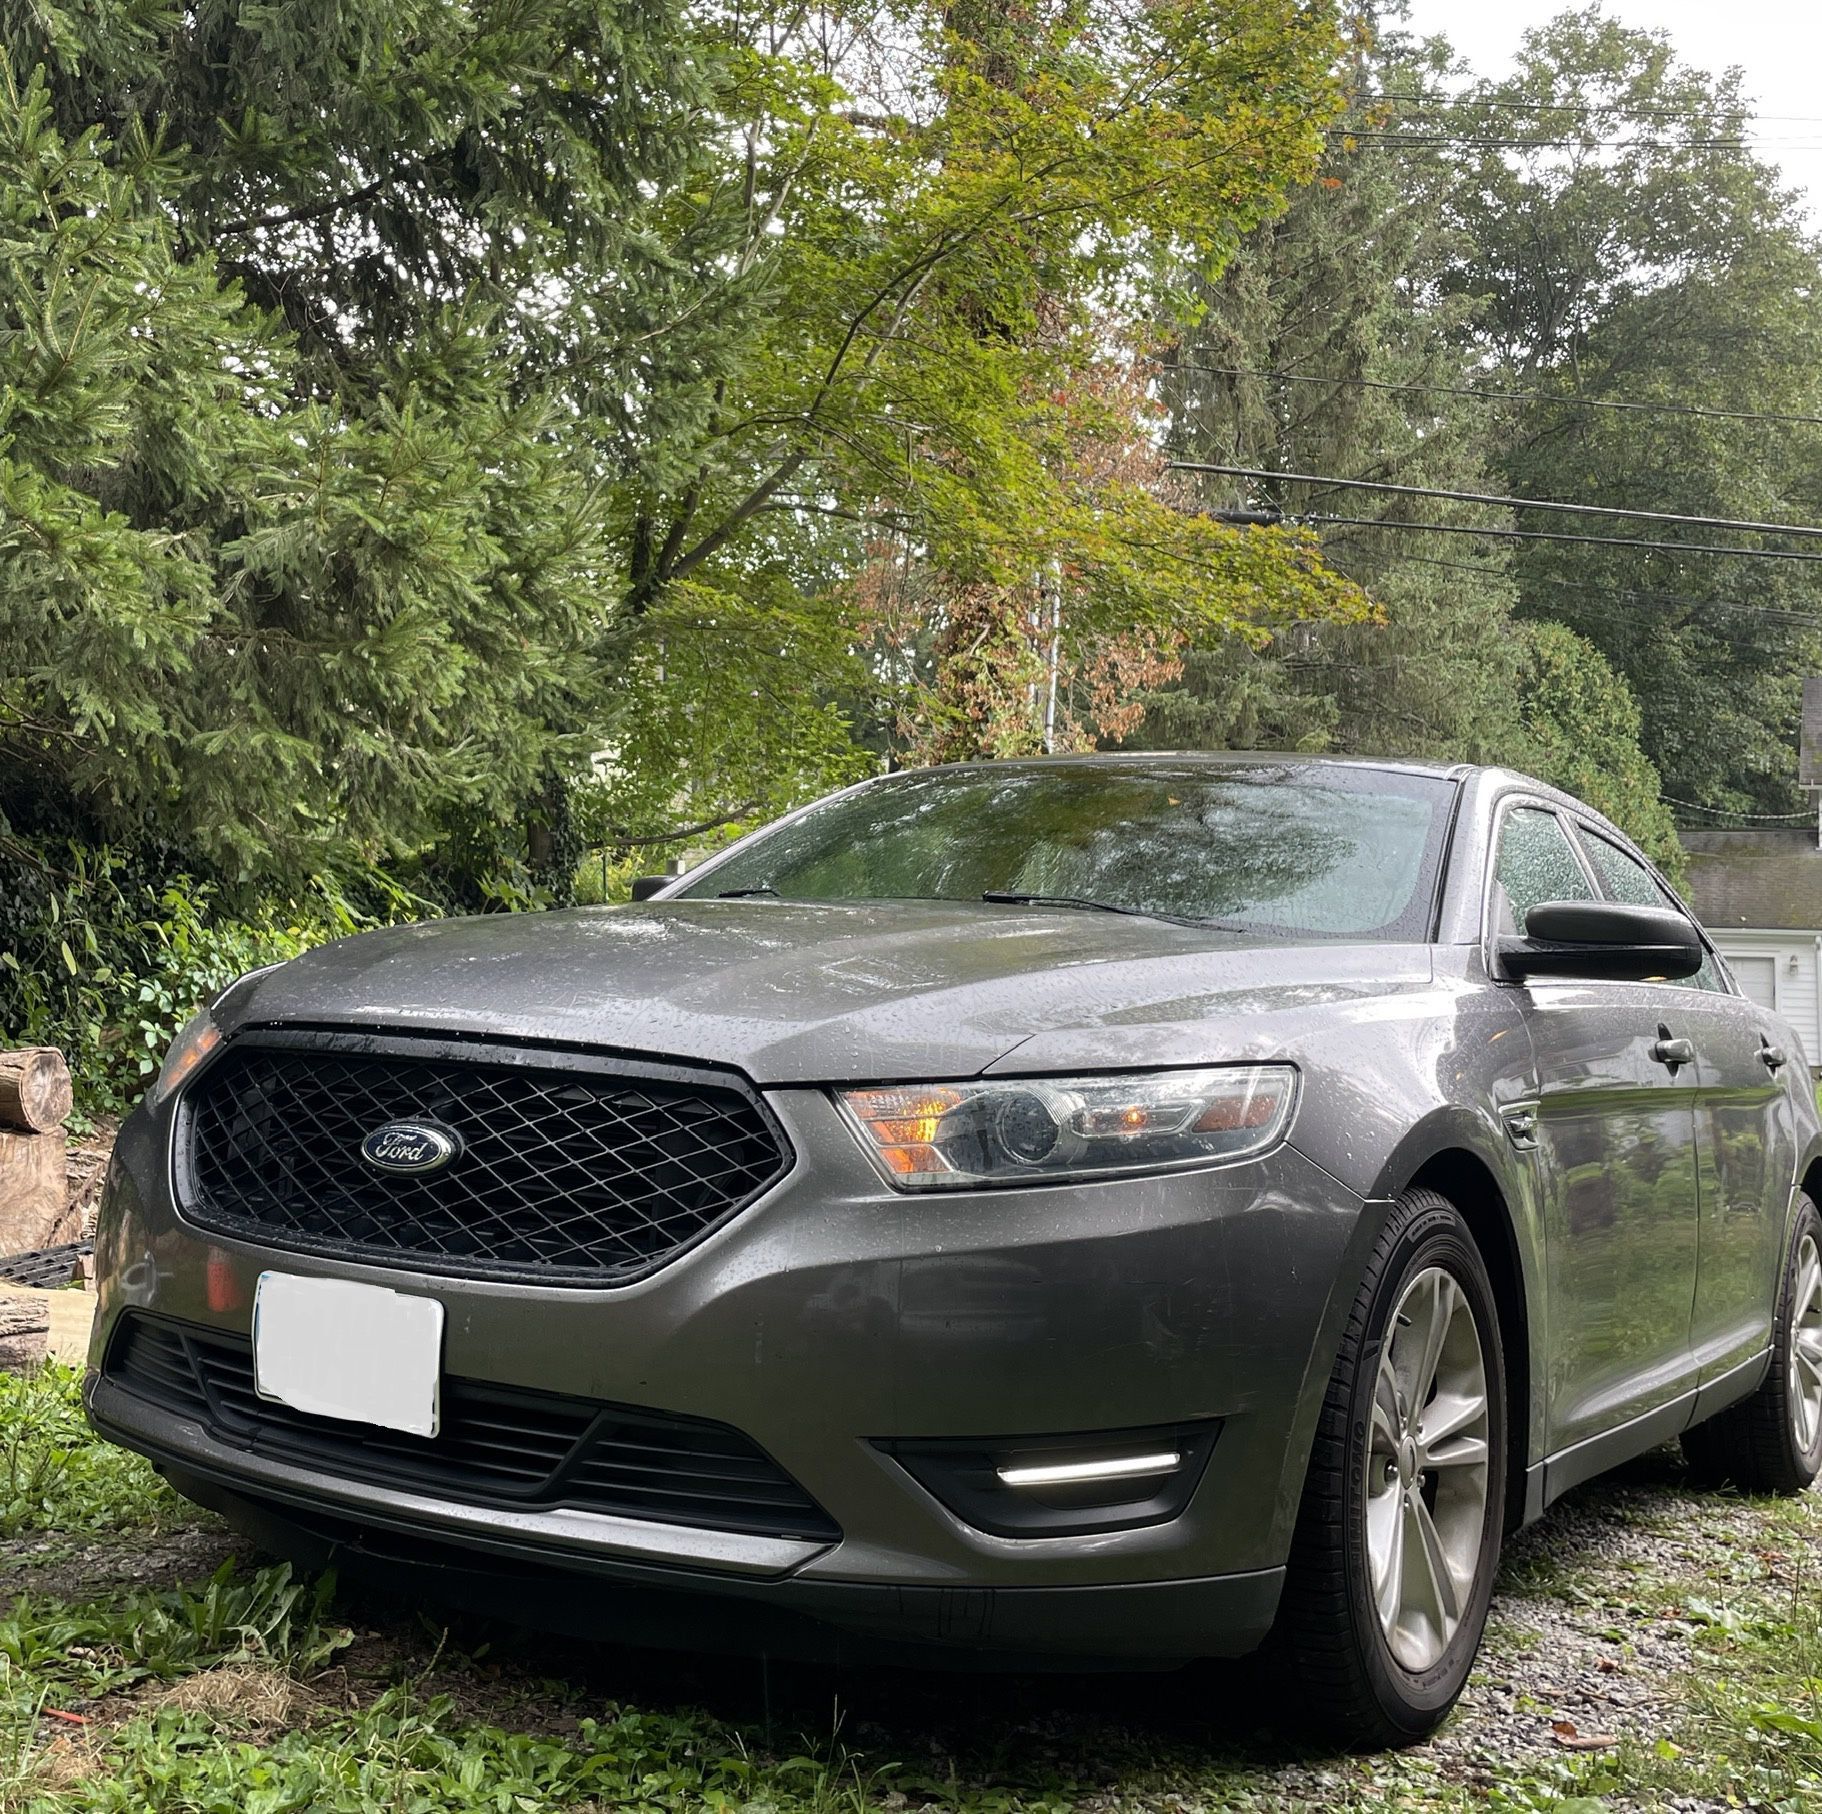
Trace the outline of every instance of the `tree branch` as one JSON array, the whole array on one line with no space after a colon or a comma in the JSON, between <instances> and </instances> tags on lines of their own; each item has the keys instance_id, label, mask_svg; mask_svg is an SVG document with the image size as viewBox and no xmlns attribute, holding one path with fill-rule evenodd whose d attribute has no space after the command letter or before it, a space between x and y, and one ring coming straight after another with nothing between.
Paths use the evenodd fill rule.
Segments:
<instances>
[{"instance_id":1,"label":"tree branch","mask_svg":"<svg viewBox=\"0 0 1822 1814\"><path fill-rule=\"evenodd\" d=\"M317 220L351 207L357 207L374 198L410 166L401 166L358 189L322 202L223 224L213 229L216 237L236 236L250 232Z\"/></svg>"},{"instance_id":2,"label":"tree branch","mask_svg":"<svg viewBox=\"0 0 1822 1814\"><path fill-rule=\"evenodd\" d=\"M617 848L643 847L683 841L734 825L759 811L758 801L749 801L718 818L656 834L634 834L628 828L610 825L604 828L608 835L602 842Z\"/></svg>"}]
</instances>

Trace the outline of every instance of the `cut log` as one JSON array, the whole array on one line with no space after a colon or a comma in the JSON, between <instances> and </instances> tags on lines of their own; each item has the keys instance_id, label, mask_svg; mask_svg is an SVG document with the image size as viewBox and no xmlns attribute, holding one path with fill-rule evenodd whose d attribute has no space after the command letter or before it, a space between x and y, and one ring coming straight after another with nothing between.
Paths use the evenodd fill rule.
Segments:
<instances>
[{"instance_id":1,"label":"cut log","mask_svg":"<svg viewBox=\"0 0 1822 1814\"><path fill-rule=\"evenodd\" d=\"M47 1352L50 1320L47 1294L15 1295L0 1295L0 1370L17 1372L40 1363Z\"/></svg>"},{"instance_id":2,"label":"cut log","mask_svg":"<svg viewBox=\"0 0 1822 1814\"><path fill-rule=\"evenodd\" d=\"M65 1219L67 1202L67 1141L61 1129L53 1132L32 1134L0 1130L0 1253L26 1252L50 1245Z\"/></svg>"},{"instance_id":3,"label":"cut log","mask_svg":"<svg viewBox=\"0 0 1822 1814\"><path fill-rule=\"evenodd\" d=\"M63 1055L54 1048L32 1048L0 1052L0 1125L38 1134L60 1128L70 1113L73 1101L71 1079Z\"/></svg>"}]
</instances>

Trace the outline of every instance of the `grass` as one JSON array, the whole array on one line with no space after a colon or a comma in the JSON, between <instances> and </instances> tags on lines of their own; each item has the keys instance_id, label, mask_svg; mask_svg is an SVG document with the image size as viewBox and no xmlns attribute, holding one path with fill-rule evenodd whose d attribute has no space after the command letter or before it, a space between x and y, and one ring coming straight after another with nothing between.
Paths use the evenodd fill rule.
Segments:
<instances>
[{"instance_id":1,"label":"grass","mask_svg":"<svg viewBox=\"0 0 1822 1814\"><path fill-rule=\"evenodd\" d=\"M1153 1677L1021 1679L765 1668L753 1662L572 1646L381 1606L279 1566L247 1566L214 1521L170 1495L140 1461L92 1442L81 1424L73 1374L55 1369L0 1385L8 1457L0 1581L0 1810L7 1814L405 1814L445 1810L516 1814L615 1809L649 1814L1190 1814L1228 1808L1587 1810L1698 1805L1810 1809L1822 1802L1822 1512L1817 1495L1779 1504L1695 1495L1663 1456L1571 1502L1513 1545L1483 1664L1463 1709L1433 1744L1396 1756L1344 1758L1308 1753L1277 1721L1282 1695L1246 1666ZM1646 1712L1601 1735L1562 1717L1564 1671L1578 1691L1603 1682L1647 1690Z\"/></svg>"},{"instance_id":2,"label":"grass","mask_svg":"<svg viewBox=\"0 0 1822 1814\"><path fill-rule=\"evenodd\" d=\"M93 1440L81 1410L78 1372L52 1362L30 1376L0 1372L0 1539L31 1531L48 1531L67 1536L142 1528L189 1516L182 1501L139 1459Z\"/></svg>"}]
</instances>

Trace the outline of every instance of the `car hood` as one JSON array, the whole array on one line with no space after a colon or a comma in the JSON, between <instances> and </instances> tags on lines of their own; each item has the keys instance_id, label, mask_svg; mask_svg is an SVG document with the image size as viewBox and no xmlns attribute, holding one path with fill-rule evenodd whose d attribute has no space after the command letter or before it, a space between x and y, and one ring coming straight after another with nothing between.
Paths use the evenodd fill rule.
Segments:
<instances>
[{"instance_id":1,"label":"car hood","mask_svg":"<svg viewBox=\"0 0 1822 1814\"><path fill-rule=\"evenodd\" d=\"M734 1066L762 1085L970 1076L988 1069L1048 1072L1266 1055L1273 1042L1261 1019L1305 1019L1312 1011L1427 986L1432 975L1428 947L1287 942L1120 915L937 902L802 903L698 901L483 916L391 928L326 945L232 990L217 1011L226 1031L254 1025L305 1024L541 1041Z\"/></svg>"}]
</instances>

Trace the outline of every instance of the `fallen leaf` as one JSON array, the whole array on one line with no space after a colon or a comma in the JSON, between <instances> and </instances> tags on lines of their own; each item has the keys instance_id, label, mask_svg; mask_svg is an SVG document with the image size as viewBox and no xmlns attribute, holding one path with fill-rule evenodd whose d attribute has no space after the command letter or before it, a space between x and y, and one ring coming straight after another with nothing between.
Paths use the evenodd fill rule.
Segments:
<instances>
[{"instance_id":1,"label":"fallen leaf","mask_svg":"<svg viewBox=\"0 0 1822 1814\"><path fill-rule=\"evenodd\" d=\"M1600 1733L1581 1733L1572 1721L1559 1720L1552 1723L1552 1731L1556 1743L1563 1748L1578 1751L1597 1751L1614 1747L1619 1742L1616 1735Z\"/></svg>"}]
</instances>

